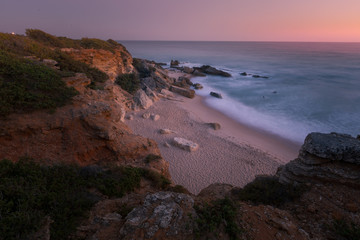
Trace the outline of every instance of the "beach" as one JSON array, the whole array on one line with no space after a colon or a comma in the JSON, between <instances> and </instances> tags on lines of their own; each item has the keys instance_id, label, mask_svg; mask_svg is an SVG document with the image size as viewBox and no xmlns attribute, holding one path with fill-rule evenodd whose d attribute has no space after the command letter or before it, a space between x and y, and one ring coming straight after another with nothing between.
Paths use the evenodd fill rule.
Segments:
<instances>
[{"instance_id":1,"label":"beach","mask_svg":"<svg viewBox=\"0 0 360 240\"><path fill-rule=\"evenodd\" d=\"M170 173L175 184L182 185L195 195L212 183L224 183L242 187L253 180L258 175L275 174L278 167L292 160L297 156L300 146L276 136L247 126L239 123L206 105L200 96L190 99L177 95L172 99L161 98L148 109L129 113L133 116L132 120L126 120L126 124L132 129L134 133L152 139L156 141L164 159L170 163ZM198 150L191 152L178 148L172 144L174 137L180 137L199 144ZM161 117L156 121L151 118L143 118L144 113L156 114ZM215 122L221 124L221 129L215 130L207 123ZM159 129L170 129L174 133L166 134L161 134Z\"/></svg>"}]
</instances>

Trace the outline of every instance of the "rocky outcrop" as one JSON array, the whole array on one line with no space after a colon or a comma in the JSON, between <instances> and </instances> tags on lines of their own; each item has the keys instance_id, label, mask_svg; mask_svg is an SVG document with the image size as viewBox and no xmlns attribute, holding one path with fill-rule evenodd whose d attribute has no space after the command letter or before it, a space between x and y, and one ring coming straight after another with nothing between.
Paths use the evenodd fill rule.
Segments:
<instances>
[{"instance_id":1,"label":"rocky outcrop","mask_svg":"<svg viewBox=\"0 0 360 240\"><path fill-rule=\"evenodd\" d=\"M182 87L171 86L170 91L175 92L173 93L177 93L188 98L194 98L195 96L195 91L190 89L180 88Z\"/></svg>"},{"instance_id":2,"label":"rocky outcrop","mask_svg":"<svg viewBox=\"0 0 360 240\"><path fill-rule=\"evenodd\" d=\"M133 98L134 102L134 106L133 109L136 110L139 108L142 109L147 109L154 104L151 98L149 98L147 94L141 89L135 93Z\"/></svg>"},{"instance_id":3,"label":"rocky outcrop","mask_svg":"<svg viewBox=\"0 0 360 240\"><path fill-rule=\"evenodd\" d=\"M6 119L0 119L0 159L7 159L16 161L25 156L32 158L43 164L53 164L57 163L85 165L98 164L131 165L145 168L144 158L150 154L161 155L155 141L135 135L123 122L126 112L128 99L127 94L118 86L110 81L105 86L105 90L93 90L85 87L89 80L80 73L74 77L66 80L67 85L78 88L79 95L75 96L72 104L59 108L53 113L41 111L25 114L12 114ZM150 168L168 176L168 163L162 159Z\"/></svg>"},{"instance_id":4,"label":"rocky outcrop","mask_svg":"<svg viewBox=\"0 0 360 240\"><path fill-rule=\"evenodd\" d=\"M231 77L231 74L224 71L220 70L217 69L208 65L204 65L200 67L194 67L194 69L205 74L221 76L226 77Z\"/></svg>"},{"instance_id":5,"label":"rocky outcrop","mask_svg":"<svg viewBox=\"0 0 360 240\"><path fill-rule=\"evenodd\" d=\"M177 60L171 60L170 65L170 67L175 67L179 66L180 62Z\"/></svg>"},{"instance_id":6,"label":"rocky outcrop","mask_svg":"<svg viewBox=\"0 0 360 240\"><path fill-rule=\"evenodd\" d=\"M279 169L278 173L280 177L280 181L285 183L324 182L329 182L345 184L351 186L356 186L360 187L360 140L359 140L348 135L333 133L329 134L317 133L312 133L307 136L299 154L299 157Z\"/></svg>"},{"instance_id":7,"label":"rocky outcrop","mask_svg":"<svg viewBox=\"0 0 360 240\"><path fill-rule=\"evenodd\" d=\"M106 50L98 49L71 49L67 48L61 50L66 52L76 60L87 63L91 66L100 70L106 73L113 82L119 74L130 73L134 71L132 64L132 57L128 51L122 46L120 46L112 52Z\"/></svg>"},{"instance_id":8,"label":"rocky outcrop","mask_svg":"<svg viewBox=\"0 0 360 240\"><path fill-rule=\"evenodd\" d=\"M126 221L120 230L121 239L192 239L192 230L193 221L190 216L196 216L195 210L193 209L194 201L190 196L184 194L169 192L158 192L153 194L147 195L142 206L140 206L131 211L126 217Z\"/></svg>"},{"instance_id":9,"label":"rocky outcrop","mask_svg":"<svg viewBox=\"0 0 360 240\"><path fill-rule=\"evenodd\" d=\"M70 86L74 88L81 94L83 94L85 91L87 86L91 84L91 80L83 73L76 73L75 76L71 77L63 78L63 81L67 84L65 85Z\"/></svg>"},{"instance_id":10,"label":"rocky outcrop","mask_svg":"<svg viewBox=\"0 0 360 240\"><path fill-rule=\"evenodd\" d=\"M194 86L193 87L197 90L203 89L203 87L200 83L196 83L192 85Z\"/></svg>"},{"instance_id":11,"label":"rocky outcrop","mask_svg":"<svg viewBox=\"0 0 360 240\"><path fill-rule=\"evenodd\" d=\"M186 150L190 152L196 151L199 147L199 145L198 144L191 141L183 138L175 137L173 140L173 144L178 147L182 149Z\"/></svg>"}]
</instances>

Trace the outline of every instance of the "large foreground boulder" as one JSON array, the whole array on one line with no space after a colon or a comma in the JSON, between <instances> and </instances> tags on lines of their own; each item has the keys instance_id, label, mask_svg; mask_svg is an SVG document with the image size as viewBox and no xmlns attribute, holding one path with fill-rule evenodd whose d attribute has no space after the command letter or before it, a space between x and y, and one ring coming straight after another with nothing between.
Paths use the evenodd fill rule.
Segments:
<instances>
[{"instance_id":1,"label":"large foreground boulder","mask_svg":"<svg viewBox=\"0 0 360 240\"><path fill-rule=\"evenodd\" d=\"M349 135L334 133L329 134L317 133L312 133L307 136L299 154L299 157L280 168L278 172L281 182L290 183L319 182L329 182L340 183L352 186L356 186L360 187L360 140L352 137Z\"/></svg>"},{"instance_id":2,"label":"large foreground boulder","mask_svg":"<svg viewBox=\"0 0 360 240\"><path fill-rule=\"evenodd\" d=\"M153 103L152 99L149 97L147 95L142 89L139 89L134 95L133 99L135 104L136 104L134 108L139 107L142 109L146 109L150 107Z\"/></svg>"},{"instance_id":3,"label":"large foreground boulder","mask_svg":"<svg viewBox=\"0 0 360 240\"><path fill-rule=\"evenodd\" d=\"M193 231L192 227L194 224L191 216L196 216L196 213L193 207L195 201L188 195L170 192L158 192L150 195L147 195L142 206L136 208L127 215L125 224L123 226L120 231L121 239L182 239L191 238L192 232Z\"/></svg>"}]
</instances>

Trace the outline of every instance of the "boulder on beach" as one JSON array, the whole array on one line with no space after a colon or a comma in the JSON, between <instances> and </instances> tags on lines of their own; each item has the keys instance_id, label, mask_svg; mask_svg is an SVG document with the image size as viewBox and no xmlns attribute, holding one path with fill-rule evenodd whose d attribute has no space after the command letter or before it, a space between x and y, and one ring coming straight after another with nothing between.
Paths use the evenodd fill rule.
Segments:
<instances>
[{"instance_id":1,"label":"boulder on beach","mask_svg":"<svg viewBox=\"0 0 360 240\"><path fill-rule=\"evenodd\" d=\"M221 127L222 126L218 123L207 123L207 125L208 125L215 130L219 130Z\"/></svg>"},{"instance_id":2,"label":"boulder on beach","mask_svg":"<svg viewBox=\"0 0 360 240\"><path fill-rule=\"evenodd\" d=\"M160 115L156 114L151 114L151 119L154 121L156 121L160 119Z\"/></svg>"},{"instance_id":3,"label":"boulder on beach","mask_svg":"<svg viewBox=\"0 0 360 240\"><path fill-rule=\"evenodd\" d=\"M200 67L194 67L194 69L206 74L213 75L221 76L226 77L231 77L231 74L221 70L219 70L211 66L207 65L204 65Z\"/></svg>"},{"instance_id":4,"label":"boulder on beach","mask_svg":"<svg viewBox=\"0 0 360 240\"><path fill-rule=\"evenodd\" d=\"M175 132L169 129L160 129L159 132L161 134L170 134L175 133Z\"/></svg>"},{"instance_id":5,"label":"boulder on beach","mask_svg":"<svg viewBox=\"0 0 360 240\"><path fill-rule=\"evenodd\" d=\"M161 89L160 93L164 95L166 97L174 97L174 94L170 91L166 89Z\"/></svg>"},{"instance_id":6,"label":"boulder on beach","mask_svg":"<svg viewBox=\"0 0 360 240\"><path fill-rule=\"evenodd\" d=\"M191 141L183 138L175 137L173 140L173 144L178 147L182 149L186 150L190 152L196 151L199 147L199 145L198 144Z\"/></svg>"},{"instance_id":7,"label":"boulder on beach","mask_svg":"<svg viewBox=\"0 0 360 240\"><path fill-rule=\"evenodd\" d=\"M144 113L142 116L142 118L147 119L149 119L151 114L149 113Z\"/></svg>"},{"instance_id":8,"label":"boulder on beach","mask_svg":"<svg viewBox=\"0 0 360 240\"><path fill-rule=\"evenodd\" d=\"M143 109L146 109L150 107L153 103L153 102L142 89L140 89L135 93L133 98L134 102L137 105L133 108L139 107Z\"/></svg>"},{"instance_id":9,"label":"boulder on beach","mask_svg":"<svg viewBox=\"0 0 360 240\"><path fill-rule=\"evenodd\" d=\"M174 92L186 97L190 98L194 98L195 96L195 91L190 89L187 89L175 86L171 86L170 91Z\"/></svg>"},{"instance_id":10,"label":"boulder on beach","mask_svg":"<svg viewBox=\"0 0 360 240\"><path fill-rule=\"evenodd\" d=\"M214 92L210 92L210 95L217 98L222 99L222 95L220 93Z\"/></svg>"}]
</instances>

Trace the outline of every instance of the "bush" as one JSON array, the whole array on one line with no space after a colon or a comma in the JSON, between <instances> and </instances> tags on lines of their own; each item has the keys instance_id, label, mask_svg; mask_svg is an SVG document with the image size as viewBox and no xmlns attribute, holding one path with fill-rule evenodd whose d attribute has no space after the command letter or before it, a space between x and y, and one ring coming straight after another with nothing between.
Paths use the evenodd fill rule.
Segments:
<instances>
[{"instance_id":1,"label":"bush","mask_svg":"<svg viewBox=\"0 0 360 240\"><path fill-rule=\"evenodd\" d=\"M116 83L124 90L130 93L130 94L134 94L140 87L140 81L138 77L133 73L129 73L131 74L122 74L117 77L115 83Z\"/></svg>"},{"instance_id":2,"label":"bush","mask_svg":"<svg viewBox=\"0 0 360 240\"><path fill-rule=\"evenodd\" d=\"M151 75L151 71L155 71L153 69L157 70L154 68L151 70L143 63L141 59L134 58L132 64L137 71L138 71L140 78L144 78L152 76Z\"/></svg>"},{"instance_id":3,"label":"bush","mask_svg":"<svg viewBox=\"0 0 360 240\"><path fill-rule=\"evenodd\" d=\"M45 66L26 59L18 58L14 55L0 50L0 116L5 116L11 113L18 112L28 112L40 109L54 109L70 102L71 98L76 95L76 91L72 88L68 88L62 80L60 75L56 71Z\"/></svg>"},{"instance_id":4,"label":"bush","mask_svg":"<svg viewBox=\"0 0 360 240\"><path fill-rule=\"evenodd\" d=\"M333 224L333 228L335 232L338 237L337 239L342 240L356 240L360 239L360 226L352 222L350 223L348 223L344 220L335 220Z\"/></svg>"},{"instance_id":5,"label":"bush","mask_svg":"<svg viewBox=\"0 0 360 240\"><path fill-rule=\"evenodd\" d=\"M116 167L107 170L97 166L92 166L82 167L61 165L48 167L35 164L32 159L24 158L15 163L5 160L0 161L0 239L27 239L40 228L44 219L48 216L54 221L51 225L51 239L65 239L75 230L80 221L94 204L102 198L96 195L94 189L109 197L120 197L140 186L141 177L145 177L164 187L167 183L161 175L145 169L128 167ZM123 211L129 212L127 208Z\"/></svg>"},{"instance_id":6,"label":"bush","mask_svg":"<svg viewBox=\"0 0 360 240\"><path fill-rule=\"evenodd\" d=\"M261 204L270 205L278 207L282 205L287 202L292 201L301 197L301 196L306 190L304 186L295 186L288 184L284 184L280 183L276 177L258 177L252 182L246 185L243 189L233 190L233 195L240 200L245 201L250 201L255 204Z\"/></svg>"},{"instance_id":7,"label":"bush","mask_svg":"<svg viewBox=\"0 0 360 240\"><path fill-rule=\"evenodd\" d=\"M158 155L150 154L148 155L147 156L144 161L146 162L144 163L148 163L162 159L162 157Z\"/></svg>"},{"instance_id":8,"label":"bush","mask_svg":"<svg viewBox=\"0 0 360 240\"><path fill-rule=\"evenodd\" d=\"M219 200L213 202L209 205L207 204L202 208L196 205L194 207L197 213L198 217L196 220L195 234L199 239L199 237L213 232L218 233L220 228L221 227L225 227L225 231L229 236L230 239L238 239L238 235L241 231L236 222L237 209L233 202L230 199L227 198Z\"/></svg>"}]
</instances>

